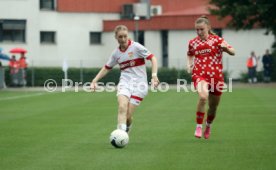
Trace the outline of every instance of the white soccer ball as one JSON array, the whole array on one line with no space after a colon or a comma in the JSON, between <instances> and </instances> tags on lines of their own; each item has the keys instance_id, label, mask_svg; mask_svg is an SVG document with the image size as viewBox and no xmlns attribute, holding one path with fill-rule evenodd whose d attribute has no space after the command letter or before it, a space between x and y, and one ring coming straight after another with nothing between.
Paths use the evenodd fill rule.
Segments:
<instances>
[{"instance_id":1,"label":"white soccer ball","mask_svg":"<svg viewBox=\"0 0 276 170\"><path fill-rule=\"evenodd\" d=\"M128 132L124 132L126 131L119 129L117 129L113 131L112 132L110 136L110 142L113 146L117 148L121 148L125 147L128 143L129 141L129 137L127 133Z\"/></svg>"}]
</instances>

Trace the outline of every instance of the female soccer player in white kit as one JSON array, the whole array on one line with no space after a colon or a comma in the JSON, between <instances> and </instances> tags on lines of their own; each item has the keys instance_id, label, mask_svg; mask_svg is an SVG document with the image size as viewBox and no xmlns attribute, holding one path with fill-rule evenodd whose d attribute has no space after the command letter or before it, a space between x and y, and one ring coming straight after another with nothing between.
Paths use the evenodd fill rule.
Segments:
<instances>
[{"instance_id":1,"label":"female soccer player in white kit","mask_svg":"<svg viewBox=\"0 0 276 170\"><path fill-rule=\"evenodd\" d=\"M118 123L117 128L128 132L131 127L132 121L132 115L136 108L147 94L148 90L147 74L146 73L145 59L150 60L152 64L152 85L156 88L159 82L157 75L158 68L157 65L157 61L154 55L148 51L145 47L138 43L133 41L129 40L128 35L128 28L123 25L118 25L115 29L115 37L118 42L119 47L114 50L111 56L105 66L103 67L92 81L91 84L91 89L95 91L97 87L97 82L102 78L118 63L121 71L120 81L117 88L118 108Z\"/></svg>"}]
</instances>

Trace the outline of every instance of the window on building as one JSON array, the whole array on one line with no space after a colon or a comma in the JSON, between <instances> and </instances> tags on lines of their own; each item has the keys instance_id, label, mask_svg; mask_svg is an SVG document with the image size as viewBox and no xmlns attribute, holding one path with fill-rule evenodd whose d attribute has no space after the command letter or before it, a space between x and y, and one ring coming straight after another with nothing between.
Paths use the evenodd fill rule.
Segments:
<instances>
[{"instance_id":1,"label":"window on building","mask_svg":"<svg viewBox=\"0 0 276 170\"><path fill-rule=\"evenodd\" d=\"M0 42L6 41L15 42L25 42L26 26L26 20L0 20Z\"/></svg>"},{"instance_id":2,"label":"window on building","mask_svg":"<svg viewBox=\"0 0 276 170\"><path fill-rule=\"evenodd\" d=\"M121 19L133 19L134 17L134 9L133 4L125 4L122 6Z\"/></svg>"},{"instance_id":3,"label":"window on building","mask_svg":"<svg viewBox=\"0 0 276 170\"><path fill-rule=\"evenodd\" d=\"M90 32L90 44L99 44L103 43L101 42L102 40L101 39L102 33L100 32Z\"/></svg>"},{"instance_id":4,"label":"window on building","mask_svg":"<svg viewBox=\"0 0 276 170\"><path fill-rule=\"evenodd\" d=\"M41 31L40 34L40 41L41 43L50 44L55 44L56 42L56 32L52 31Z\"/></svg>"},{"instance_id":5,"label":"window on building","mask_svg":"<svg viewBox=\"0 0 276 170\"><path fill-rule=\"evenodd\" d=\"M134 33L135 41L140 43L140 44L144 45L144 31L138 31L138 35L136 35L137 33L135 30Z\"/></svg>"},{"instance_id":6,"label":"window on building","mask_svg":"<svg viewBox=\"0 0 276 170\"><path fill-rule=\"evenodd\" d=\"M55 10L55 0L40 0L40 9L45 10Z\"/></svg>"},{"instance_id":7,"label":"window on building","mask_svg":"<svg viewBox=\"0 0 276 170\"><path fill-rule=\"evenodd\" d=\"M168 51L168 30L162 30L161 32L161 36L162 52L162 67L167 67L169 66Z\"/></svg>"}]
</instances>

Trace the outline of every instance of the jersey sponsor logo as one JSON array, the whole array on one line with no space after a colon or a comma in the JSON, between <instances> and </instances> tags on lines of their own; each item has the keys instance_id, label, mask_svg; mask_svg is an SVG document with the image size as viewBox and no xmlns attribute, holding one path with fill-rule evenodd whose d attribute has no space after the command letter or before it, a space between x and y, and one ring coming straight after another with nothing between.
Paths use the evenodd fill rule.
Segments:
<instances>
[{"instance_id":1,"label":"jersey sponsor logo","mask_svg":"<svg viewBox=\"0 0 276 170\"><path fill-rule=\"evenodd\" d=\"M126 67L131 67L135 66L136 61L135 63L135 61L130 61L130 62L122 64L120 64L120 68L123 69L128 68Z\"/></svg>"},{"instance_id":2,"label":"jersey sponsor logo","mask_svg":"<svg viewBox=\"0 0 276 170\"><path fill-rule=\"evenodd\" d=\"M204 54L212 52L211 51L211 49L201 49L203 50L199 50L195 51L196 56L197 55L200 54Z\"/></svg>"},{"instance_id":3,"label":"jersey sponsor logo","mask_svg":"<svg viewBox=\"0 0 276 170\"><path fill-rule=\"evenodd\" d=\"M119 64L121 70L123 70L127 68L132 67L140 66L145 64L145 62L144 58L139 58L131 60L130 60L123 62Z\"/></svg>"}]
</instances>

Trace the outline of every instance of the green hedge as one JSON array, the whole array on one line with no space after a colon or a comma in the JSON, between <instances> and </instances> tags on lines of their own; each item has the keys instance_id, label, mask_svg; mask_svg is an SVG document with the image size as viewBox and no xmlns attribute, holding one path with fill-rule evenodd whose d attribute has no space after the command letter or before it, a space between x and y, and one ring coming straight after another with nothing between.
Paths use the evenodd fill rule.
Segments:
<instances>
[{"instance_id":1,"label":"green hedge","mask_svg":"<svg viewBox=\"0 0 276 170\"><path fill-rule=\"evenodd\" d=\"M274 51L272 53L272 61L273 59L272 68L271 79L272 81L276 81L276 47L274 47Z\"/></svg>"},{"instance_id":2,"label":"green hedge","mask_svg":"<svg viewBox=\"0 0 276 170\"><path fill-rule=\"evenodd\" d=\"M45 81L49 79L52 79L56 81L58 86L62 86L62 79L64 79L64 73L60 67L57 68L53 67L35 67L33 68L28 68L27 71L27 86L44 86ZM186 70L181 70L173 68L159 68L158 73L158 75L160 82L165 82L169 84L175 84L177 83L177 79L185 79L189 84L191 81L191 77L189 73L188 74ZM68 79L70 79L74 82L83 82L81 83L91 82L91 81L96 75L99 72L100 68L83 68L82 70L79 68L69 68L68 71ZM120 72L121 71L117 68L113 68L101 81L102 82L113 82L117 84L119 80ZM9 70L10 69L6 68L6 83L9 87L11 85L10 81ZM150 80L151 74L151 70L152 69L148 68L147 69L148 80ZM226 74L225 72L225 80L227 80L228 76L227 72Z\"/></svg>"}]
</instances>

